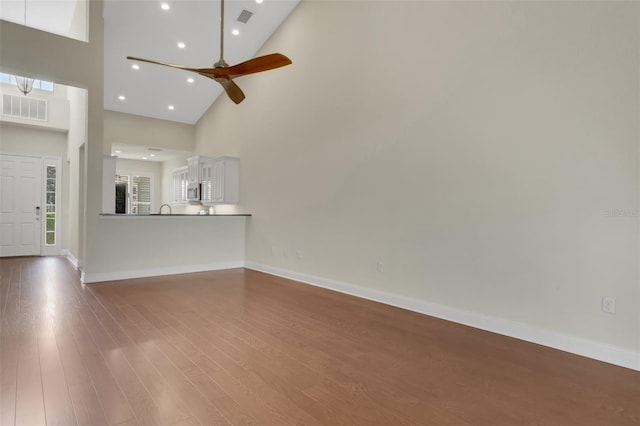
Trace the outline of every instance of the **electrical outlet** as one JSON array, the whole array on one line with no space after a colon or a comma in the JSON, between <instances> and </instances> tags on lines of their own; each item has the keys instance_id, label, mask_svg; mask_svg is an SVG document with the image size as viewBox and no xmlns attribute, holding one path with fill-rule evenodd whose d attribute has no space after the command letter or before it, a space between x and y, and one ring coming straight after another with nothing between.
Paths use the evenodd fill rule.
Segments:
<instances>
[{"instance_id":1,"label":"electrical outlet","mask_svg":"<svg viewBox=\"0 0 640 426\"><path fill-rule=\"evenodd\" d=\"M301 250L297 250L296 253L297 260L298 259L302 259L302 252Z\"/></svg>"},{"instance_id":2,"label":"electrical outlet","mask_svg":"<svg viewBox=\"0 0 640 426\"><path fill-rule=\"evenodd\" d=\"M288 257L288 250L286 247L283 251L283 255L284 257Z\"/></svg>"},{"instance_id":3,"label":"electrical outlet","mask_svg":"<svg viewBox=\"0 0 640 426\"><path fill-rule=\"evenodd\" d=\"M274 256L275 256L276 252L275 246L272 245L271 248L271 255Z\"/></svg>"},{"instance_id":4,"label":"electrical outlet","mask_svg":"<svg viewBox=\"0 0 640 426\"><path fill-rule=\"evenodd\" d=\"M615 305L616 301L615 298L607 297L603 297L602 302L602 311L606 313L615 314L616 307Z\"/></svg>"},{"instance_id":5,"label":"electrical outlet","mask_svg":"<svg viewBox=\"0 0 640 426\"><path fill-rule=\"evenodd\" d=\"M384 271L384 266L382 262L380 261L378 261L377 264L377 270L379 273L383 273Z\"/></svg>"}]
</instances>

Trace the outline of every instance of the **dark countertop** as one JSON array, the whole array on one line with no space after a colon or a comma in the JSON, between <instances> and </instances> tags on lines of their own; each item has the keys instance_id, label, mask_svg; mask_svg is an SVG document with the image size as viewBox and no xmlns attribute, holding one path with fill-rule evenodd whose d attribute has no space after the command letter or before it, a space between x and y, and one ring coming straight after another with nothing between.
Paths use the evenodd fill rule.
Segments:
<instances>
[{"instance_id":1,"label":"dark countertop","mask_svg":"<svg viewBox=\"0 0 640 426\"><path fill-rule=\"evenodd\" d=\"M231 217L238 216L243 217L253 216L250 214L212 214L214 215L206 214L121 214L101 213L100 216L103 217L122 217L133 218L156 217L161 217L159 216L168 217Z\"/></svg>"}]
</instances>

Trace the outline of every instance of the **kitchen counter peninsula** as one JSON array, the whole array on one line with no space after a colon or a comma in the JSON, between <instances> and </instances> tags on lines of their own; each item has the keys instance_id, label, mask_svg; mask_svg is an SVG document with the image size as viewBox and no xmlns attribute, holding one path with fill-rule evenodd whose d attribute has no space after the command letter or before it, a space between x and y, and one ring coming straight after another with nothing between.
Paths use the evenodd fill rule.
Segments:
<instances>
[{"instance_id":1,"label":"kitchen counter peninsula","mask_svg":"<svg viewBox=\"0 0 640 426\"><path fill-rule=\"evenodd\" d=\"M94 246L97 261L86 274L82 280L86 283L216 270L244 267L245 261L245 240L246 228L251 218L250 214L229 213L211 214L155 214L143 215L121 214L100 214L100 233L94 236L99 243Z\"/></svg>"},{"instance_id":2,"label":"kitchen counter peninsula","mask_svg":"<svg viewBox=\"0 0 640 426\"><path fill-rule=\"evenodd\" d=\"M118 217L131 218L138 218L161 217L249 217L253 215L244 213L237 213L203 214L160 214L156 213L148 214L123 214L105 213L101 213L100 216L104 218Z\"/></svg>"}]
</instances>

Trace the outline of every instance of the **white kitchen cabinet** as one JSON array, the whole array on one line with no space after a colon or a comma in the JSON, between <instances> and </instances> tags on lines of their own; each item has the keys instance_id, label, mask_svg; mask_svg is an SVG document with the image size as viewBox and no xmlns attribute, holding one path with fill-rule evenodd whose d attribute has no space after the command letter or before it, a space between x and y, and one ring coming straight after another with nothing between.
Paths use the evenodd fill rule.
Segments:
<instances>
[{"instance_id":1,"label":"white kitchen cabinet","mask_svg":"<svg viewBox=\"0 0 640 426\"><path fill-rule=\"evenodd\" d=\"M187 204L187 186L189 181L188 174L188 166L185 166L174 170L172 174L172 185L173 189L172 194L172 204Z\"/></svg>"},{"instance_id":2,"label":"white kitchen cabinet","mask_svg":"<svg viewBox=\"0 0 640 426\"><path fill-rule=\"evenodd\" d=\"M205 204L211 204L213 199L213 165L212 160L207 160L201 161L200 166L201 192L201 201Z\"/></svg>"},{"instance_id":3,"label":"white kitchen cabinet","mask_svg":"<svg viewBox=\"0 0 640 426\"><path fill-rule=\"evenodd\" d=\"M239 201L239 159L234 157L221 157L213 159L209 159L205 161L201 161L200 175L202 186L202 200L203 204L237 204Z\"/></svg>"},{"instance_id":4,"label":"white kitchen cabinet","mask_svg":"<svg viewBox=\"0 0 640 426\"><path fill-rule=\"evenodd\" d=\"M196 184L201 182L201 166L202 162L205 162L209 160L208 158L197 155L187 159L188 181L189 184Z\"/></svg>"}]
</instances>

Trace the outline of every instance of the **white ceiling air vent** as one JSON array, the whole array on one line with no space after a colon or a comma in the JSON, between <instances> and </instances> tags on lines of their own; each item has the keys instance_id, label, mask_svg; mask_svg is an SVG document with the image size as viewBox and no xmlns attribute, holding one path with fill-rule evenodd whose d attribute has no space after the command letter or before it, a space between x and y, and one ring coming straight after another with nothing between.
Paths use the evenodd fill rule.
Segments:
<instances>
[{"instance_id":1,"label":"white ceiling air vent","mask_svg":"<svg viewBox=\"0 0 640 426\"><path fill-rule=\"evenodd\" d=\"M149 146L148 151L159 152L163 151L161 150L163 149L150 147Z\"/></svg>"},{"instance_id":2,"label":"white ceiling air vent","mask_svg":"<svg viewBox=\"0 0 640 426\"><path fill-rule=\"evenodd\" d=\"M253 14L253 12L251 12L245 9L246 10L242 10L242 11L238 17L237 20L238 21L246 24Z\"/></svg>"},{"instance_id":3,"label":"white ceiling air vent","mask_svg":"<svg viewBox=\"0 0 640 426\"><path fill-rule=\"evenodd\" d=\"M3 99L2 114L4 115L26 119L42 121L47 121L47 101L42 99L35 99L31 97L17 96L7 94L3 94Z\"/></svg>"}]
</instances>

